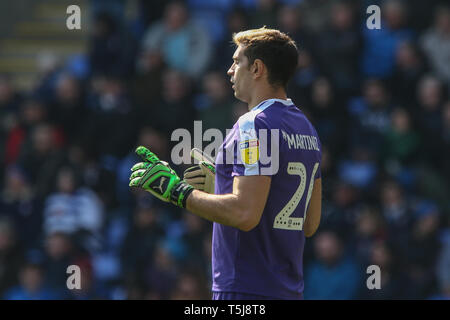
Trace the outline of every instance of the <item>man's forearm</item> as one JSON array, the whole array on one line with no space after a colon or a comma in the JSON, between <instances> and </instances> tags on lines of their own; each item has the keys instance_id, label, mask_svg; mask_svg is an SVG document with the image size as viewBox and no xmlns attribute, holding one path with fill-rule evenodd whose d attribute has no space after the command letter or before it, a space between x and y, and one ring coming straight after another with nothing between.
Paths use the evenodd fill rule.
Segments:
<instances>
[{"instance_id":1,"label":"man's forearm","mask_svg":"<svg viewBox=\"0 0 450 320\"><path fill-rule=\"evenodd\" d=\"M187 210L207 220L229 226L235 227L241 229L245 229L246 225L246 215L245 208L240 207L239 203L238 196L234 194L225 194L221 195L209 194L198 190L194 190L187 199L186 206Z\"/></svg>"}]
</instances>

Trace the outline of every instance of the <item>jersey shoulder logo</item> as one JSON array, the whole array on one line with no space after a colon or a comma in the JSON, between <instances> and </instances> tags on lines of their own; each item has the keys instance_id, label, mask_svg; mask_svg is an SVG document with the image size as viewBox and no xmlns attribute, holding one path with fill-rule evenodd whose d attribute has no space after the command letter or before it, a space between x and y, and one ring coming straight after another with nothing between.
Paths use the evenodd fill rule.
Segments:
<instances>
[{"instance_id":1,"label":"jersey shoulder logo","mask_svg":"<svg viewBox=\"0 0 450 320\"><path fill-rule=\"evenodd\" d=\"M259 140L257 139L250 139L252 140L247 140L240 142L240 147L241 155L242 159L245 164L251 164L249 165L256 163L259 159Z\"/></svg>"}]
</instances>

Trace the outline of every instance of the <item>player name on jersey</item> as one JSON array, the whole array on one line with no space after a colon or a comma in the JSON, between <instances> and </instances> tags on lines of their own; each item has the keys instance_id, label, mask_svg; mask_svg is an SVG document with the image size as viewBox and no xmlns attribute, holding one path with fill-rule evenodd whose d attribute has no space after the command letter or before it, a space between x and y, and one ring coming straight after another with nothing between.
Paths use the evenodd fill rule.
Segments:
<instances>
[{"instance_id":1,"label":"player name on jersey","mask_svg":"<svg viewBox=\"0 0 450 320\"><path fill-rule=\"evenodd\" d=\"M280 130L282 131L282 135L284 140L287 141L289 149L293 148L296 149L311 150L320 151L319 148L317 138L314 136L309 135L293 134L289 134L284 131L285 130Z\"/></svg>"}]
</instances>

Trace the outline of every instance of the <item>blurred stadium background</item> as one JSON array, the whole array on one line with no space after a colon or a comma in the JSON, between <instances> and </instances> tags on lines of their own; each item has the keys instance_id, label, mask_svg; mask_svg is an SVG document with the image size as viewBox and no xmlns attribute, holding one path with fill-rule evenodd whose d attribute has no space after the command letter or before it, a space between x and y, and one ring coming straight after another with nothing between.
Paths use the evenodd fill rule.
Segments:
<instances>
[{"instance_id":1,"label":"blurred stadium background","mask_svg":"<svg viewBox=\"0 0 450 320\"><path fill-rule=\"evenodd\" d=\"M290 33L300 47L299 68L289 87L289 95L317 127L324 148L322 170L324 189L322 223L316 235L305 243L305 299L450 299L450 10L444 1L405 1L247 0L125 1L117 0L45 1L19 0L0 2L0 295L1 299L210 299L211 224L128 187L129 168L137 160L133 154L136 145L145 144L163 159L170 160L171 132L177 128L191 128L194 120L203 120L203 128L229 129L247 107L234 98L226 74L234 49L230 44L232 32L265 25ZM82 290L66 290L67 265L80 265L82 277ZM366 29L366 8L373 4L381 6L382 30ZM66 29L66 7L71 4L80 5L82 30ZM366 267L373 264L381 266L381 290L366 289ZM181 174L184 166L172 166Z\"/></svg>"}]
</instances>

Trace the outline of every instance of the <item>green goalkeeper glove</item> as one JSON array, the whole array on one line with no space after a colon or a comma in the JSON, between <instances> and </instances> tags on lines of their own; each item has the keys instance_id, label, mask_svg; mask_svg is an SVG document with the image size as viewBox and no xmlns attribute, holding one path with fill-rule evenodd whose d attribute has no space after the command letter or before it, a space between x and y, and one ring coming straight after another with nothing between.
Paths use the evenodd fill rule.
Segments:
<instances>
[{"instance_id":1,"label":"green goalkeeper glove","mask_svg":"<svg viewBox=\"0 0 450 320\"><path fill-rule=\"evenodd\" d=\"M194 188L186 182L181 180L174 170L169 166L167 162L161 161L156 155L146 148L140 145L136 150L136 154L141 157L144 161L136 164L131 168L132 173L130 177L129 187L140 187L149 192L156 197L163 201L172 203L182 208L186 208L186 200Z\"/></svg>"},{"instance_id":2,"label":"green goalkeeper glove","mask_svg":"<svg viewBox=\"0 0 450 320\"><path fill-rule=\"evenodd\" d=\"M215 192L215 168L214 161L205 154L200 150L194 147L191 152L191 157L198 160L200 163L185 170L183 178L185 181L196 189L212 194L216 193Z\"/></svg>"}]
</instances>

